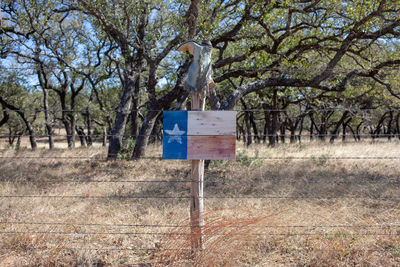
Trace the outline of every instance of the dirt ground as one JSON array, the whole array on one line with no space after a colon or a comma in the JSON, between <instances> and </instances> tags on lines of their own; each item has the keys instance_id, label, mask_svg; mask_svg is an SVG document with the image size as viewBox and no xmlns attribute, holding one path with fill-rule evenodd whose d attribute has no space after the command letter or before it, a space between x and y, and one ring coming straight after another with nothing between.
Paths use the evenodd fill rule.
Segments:
<instances>
[{"instance_id":1,"label":"dirt ground","mask_svg":"<svg viewBox=\"0 0 400 267\"><path fill-rule=\"evenodd\" d=\"M42 148L35 151L23 148L18 151L4 148L0 151L0 266L207 266L289 266L400 266L400 143L396 141L374 143L366 142L357 143L282 145L272 148L259 144L248 148L237 146L237 161L212 161L205 173L205 202L204 250L191 254L189 229L190 161L163 161L157 159L105 161L106 149L101 147L49 150ZM160 156L160 146L151 146L147 156Z\"/></svg>"}]
</instances>

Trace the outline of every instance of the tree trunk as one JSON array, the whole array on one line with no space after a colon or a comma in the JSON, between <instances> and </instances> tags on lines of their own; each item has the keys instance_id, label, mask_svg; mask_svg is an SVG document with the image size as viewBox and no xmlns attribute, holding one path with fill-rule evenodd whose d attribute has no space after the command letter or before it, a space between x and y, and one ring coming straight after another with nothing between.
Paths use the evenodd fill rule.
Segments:
<instances>
[{"instance_id":1,"label":"tree trunk","mask_svg":"<svg viewBox=\"0 0 400 267\"><path fill-rule=\"evenodd\" d=\"M304 122L305 116L302 116L300 123L300 127L298 137L299 143L301 143L303 129L304 127Z\"/></svg>"},{"instance_id":2,"label":"tree trunk","mask_svg":"<svg viewBox=\"0 0 400 267\"><path fill-rule=\"evenodd\" d=\"M272 117L271 122L271 127L269 130L269 146L274 147L276 143L277 139L278 117L279 113L278 109L277 96L277 91L278 90L274 89L272 99L272 108L271 113Z\"/></svg>"},{"instance_id":3,"label":"tree trunk","mask_svg":"<svg viewBox=\"0 0 400 267\"><path fill-rule=\"evenodd\" d=\"M251 144L252 144L253 140L252 136L251 127L249 116L247 112L246 111L246 115L244 119L245 120L247 136L247 142L246 144L248 148Z\"/></svg>"},{"instance_id":4,"label":"tree trunk","mask_svg":"<svg viewBox=\"0 0 400 267\"><path fill-rule=\"evenodd\" d=\"M378 138L381 134L382 127L384 123L384 119L385 120L388 113L389 112L385 112L379 120L376 127L375 126L375 130L373 130L373 139Z\"/></svg>"},{"instance_id":5,"label":"tree trunk","mask_svg":"<svg viewBox=\"0 0 400 267\"><path fill-rule=\"evenodd\" d=\"M11 147L12 146L17 136L17 133L12 131L11 127L9 127L8 131L9 129L8 142Z\"/></svg>"},{"instance_id":6,"label":"tree trunk","mask_svg":"<svg viewBox=\"0 0 400 267\"><path fill-rule=\"evenodd\" d=\"M130 115L131 117L131 137L136 140L138 136L139 132L139 102L140 82L140 78L138 78L137 80L136 78L135 85L134 94L132 100L132 110Z\"/></svg>"},{"instance_id":7,"label":"tree trunk","mask_svg":"<svg viewBox=\"0 0 400 267\"><path fill-rule=\"evenodd\" d=\"M62 116L62 122L64 126L66 132L66 136L67 140L68 148L73 148L75 147L75 143L73 139L73 133L72 133L70 124L67 118L66 119L67 113L66 111L62 111L63 115Z\"/></svg>"},{"instance_id":8,"label":"tree trunk","mask_svg":"<svg viewBox=\"0 0 400 267\"><path fill-rule=\"evenodd\" d=\"M393 115L393 111L390 111L389 114L389 119L387 125L387 136L389 141L391 140L392 136L392 129Z\"/></svg>"},{"instance_id":9,"label":"tree trunk","mask_svg":"<svg viewBox=\"0 0 400 267\"><path fill-rule=\"evenodd\" d=\"M245 117L244 115L244 120L246 128L247 138L247 142L246 144L248 148L252 143L252 137L251 128L250 115L250 111L249 111L246 103L243 98L240 99L242 106L243 104L244 111Z\"/></svg>"},{"instance_id":10,"label":"tree trunk","mask_svg":"<svg viewBox=\"0 0 400 267\"><path fill-rule=\"evenodd\" d=\"M258 130L257 125L255 121L254 114L252 111L248 111L250 112L249 117L250 122L253 129L254 137L253 139L258 143L260 143L260 137L258 133Z\"/></svg>"},{"instance_id":11,"label":"tree trunk","mask_svg":"<svg viewBox=\"0 0 400 267\"><path fill-rule=\"evenodd\" d=\"M400 119L400 112L399 112L396 117L395 119L396 129L396 134L398 138L399 140L400 138L400 125L399 121Z\"/></svg>"},{"instance_id":12,"label":"tree trunk","mask_svg":"<svg viewBox=\"0 0 400 267\"><path fill-rule=\"evenodd\" d=\"M357 126L356 130L357 140L360 141L361 139L361 127L363 123L363 121L361 121Z\"/></svg>"},{"instance_id":13,"label":"tree trunk","mask_svg":"<svg viewBox=\"0 0 400 267\"><path fill-rule=\"evenodd\" d=\"M320 141L325 142L327 135L327 120L326 116L324 112L322 112L321 115L321 124L318 130L318 134L319 138Z\"/></svg>"},{"instance_id":14,"label":"tree trunk","mask_svg":"<svg viewBox=\"0 0 400 267\"><path fill-rule=\"evenodd\" d=\"M342 142L345 142L346 140L346 130L348 125L352 119L353 118L349 118L348 120L343 122L342 129Z\"/></svg>"},{"instance_id":15,"label":"tree trunk","mask_svg":"<svg viewBox=\"0 0 400 267\"><path fill-rule=\"evenodd\" d=\"M71 134L72 148L75 148L76 133L75 129L76 125L76 115L72 108L71 111L69 114L70 122Z\"/></svg>"},{"instance_id":16,"label":"tree trunk","mask_svg":"<svg viewBox=\"0 0 400 267\"><path fill-rule=\"evenodd\" d=\"M92 127L91 116L90 109L88 106L86 109L86 125L87 129L86 142L87 146L92 146L93 141L92 138Z\"/></svg>"},{"instance_id":17,"label":"tree trunk","mask_svg":"<svg viewBox=\"0 0 400 267\"><path fill-rule=\"evenodd\" d=\"M280 129L280 139L282 144L284 144L286 139L285 140L286 134L286 122L281 122Z\"/></svg>"},{"instance_id":18,"label":"tree trunk","mask_svg":"<svg viewBox=\"0 0 400 267\"><path fill-rule=\"evenodd\" d=\"M349 113L350 112L346 110L342 115L342 116L338 122L336 123L335 127L331 133L330 143L333 144L335 139L338 137L338 134L340 126L343 125L344 121L348 115Z\"/></svg>"},{"instance_id":19,"label":"tree trunk","mask_svg":"<svg viewBox=\"0 0 400 267\"><path fill-rule=\"evenodd\" d=\"M310 129L309 134L310 132L310 142L313 141L314 133L314 122L313 115L312 113L309 115L310 119Z\"/></svg>"},{"instance_id":20,"label":"tree trunk","mask_svg":"<svg viewBox=\"0 0 400 267\"><path fill-rule=\"evenodd\" d=\"M27 129L29 133L29 137L31 148L32 150L36 150L37 148L37 144L36 139L34 135L34 131L32 126L30 122L26 121L25 124L26 122Z\"/></svg>"},{"instance_id":21,"label":"tree trunk","mask_svg":"<svg viewBox=\"0 0 400 267\"><path fill-rule=\"evenodd\" d=\"M9 104L0 96L0 103L2 106L14 111L15 112L19 115L24 122L27 130L28 130L30 142L32 150L36 150L37 146L36 139L34 135L34 131L31 123L27 118L24 111L21 110L21 109ZM36 118L36 113L33 120L33 122Z\"/></svg>"},{"instance_id":22,"label":"tree trunk","mask_svg":"<svg viewBox=\"0 0 400 267\"><path fill-rule=\"evenodd\" d=\"M146 115L143 122L139 132L139 136L138 136L134 150L132 157L133 159L137 159L145 156L145 153L150 135L153 129L156 120L160 113L159 111L151 110L149 110Z\"/></svg>"},{"instance_id":23,"label":"tree trunk","mask_svg":"<svg viewBox=\"0 0 400 267\"><path fill-rule=\"evenodd\" d=\"M264 120L265 120L264 124L264 128L263 143L266 143L267 138L270 134L269 130L271 129L271 122L270 115L271 117L271 112L269 111L270 107L268 104L264 103L263 102L262 106L264 110ZM269 138L268 139L269 141Z\"/></svg>"},{"instance_id":24,"label":"tree trunk","mask_svg":"<svg viewBox=\"0 0 400 267\"><path fill-rule=\"evenodd\" d=\"M147 6L138 18L139 22L137 30L137 38L136 40L138 48L134 57L132 56L126 43L121 45L122 54L126 62L126 67L123 80L123 91L116 117L109 142L108 159L115 159L120 151L128 117L131 112L131 104L133 104L133 112L132 131L134 131L133 135L138 138L138 113L140 86L140 75L143 66L144 48L143 43L145 36L145 30L148 19ZM150 134L152 129L146 134ZM147 135L146 141L147 143L148 137Z\"/></svg>"},{"instance_id":25,"label":"tree trunk","mask_svg":"<svg viewBox=\"0 0 400 267\"><path fill-rule=\"evenodd\" d=\"M105 126L103 126L103 131L102 142L102 146L105 147L106 147L107 141L107 127Z\"/></svg>"},{"instance_id":26,"label":"tree trunk","mask_svg":"<svg viewBox=\"0 0 400 267\"><path fill-rule=\"evenodd\" d=\"M127 70L125 74L122 94L119 106L117 110L116 118L114 124L111 134L109 142L108 154L107 159L116 159L119 152L122 146L123 137L124 137L127 120L130 113L134 85L138 77L138 73L132 70Z\"/></svg>"},{"instance_id":27,"label":"tree trunk","mask_svg":"<svg viewBox=\"0 0 400 267\"><path fill-rule=\"evenodd\" d=\"M8 122L9 118L9 115L7 111L6 111L4 106L2 104L3 112L3 117L1 121L0 122L0 127L1 127Z\"/></svg>"},{"instance_id":28,"label":"tree trunk","mask_svg":"<svg viewBox=\"0 0 400 267\"><path fill-rule=\"evenodd\" d=\"M52 131L52 126L50 120L49 110L48 105L48 90L43 88L42 90L43 92L43 105L44 109L45 125L46 131L48 138L49 149L51 150L54 149L54 140Z\"/></svg>"},{"instance_id":29,"label":"tree trunk","mask_svg":"<svg viewBox=\"0 0 400 267\"><path fill-rule=\"evenodd\" d=\"M21 146L21 138L23 134L23 132L22 132L18 134L17 140L15 148L17 150L19 150Z\"/></svg>"},{"instance_id":30,"label":"tree trunk","mask_svg":"<svg viewBox=\"0 0 400 267\"><path fill-rule=\"evenodd\" d=\"M77 127L75 127L77 134L78 132L78 136L80 140L81 147L85 147L87 146L86 141L86 136L82 127L75 126Z\"/></svg>"},{"instance_id":31,"label":"tree trunk","mask_svg":"<svg viewBox=\"0 0 400 267\"><path fill-rule=\"evenodd\" d=\"M240 120L243 115L244 117L244 114L241 115L236 117L237 139L239 141L241 141L243 137L244 141L244 145L246 143L245 139L246 139L245 133L246 134L244 129L240 123Z\"/></svg>"},{"instance_id":32,"label":"tree trunk","mask_svg":"<svg viewBox=\"0 0 400 267\"><path fill-rule=\"evenodd\" d=\"M238 141L242 140L242 137L244 141L244 145L246 143L246 139L245 132L244 128L241 126L239 122L237 122L237 130L238 134L237 139Z\"/></svg>"},{"instance_id":33,"label":"tree trunk","mask_svg":"<svg viewBox=\"0 0 400 267\"><path fill-rule=\"evenodd\" d=\"M296 127L290 127L290 144L292 144L296 143Z\"/></svg>"},{"instance_id":34,"label":"tree trunk","mask_svg":"<svg viewBox=\"0 0 400 267\"><path fill-rule=\"evenodd\" d=\"M356 131L354 131L354 130L351 126L351 125L346 126L349 128L352 133L354 139L357 143L359 141L357 137L358 137Z\"/></svg>"},{"instance_id":35,"label":"tree trunk","mask_svg":"<svg viewBox=\"0 0 400 267\"><path fill-rule=\"evenodd\" d=\"M67 118L69 117L72 110L68 110L66 102L66 88L61 89L63 90L57 91L55 91L59 94L60 102L61 102L62 114L61 120L63 124L65 129L68 147L69 148L74 148L75 146L75 141L73 138L73 134L74 130L71 126L70 120Z\"/></svg>"}]
</instances>

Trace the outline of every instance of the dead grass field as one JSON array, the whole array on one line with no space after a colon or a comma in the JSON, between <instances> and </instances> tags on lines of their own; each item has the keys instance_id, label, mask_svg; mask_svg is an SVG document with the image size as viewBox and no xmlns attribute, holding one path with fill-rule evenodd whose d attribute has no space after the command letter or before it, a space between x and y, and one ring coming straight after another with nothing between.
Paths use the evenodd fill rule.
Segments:
<instances>
[{"instance_id":1,"label":"dead grass field","mask_svg":"<svg viewBox=\"0 0 400 267\"><path fill-rule=\"evenodd\" d=\"M188 238L189 199L172 197L189 197L189 183L175 181L190 179L190 162L149 160L104 162L106 150L102 147L30 151L26 149L18 150L4 149L0 151L0 196L0 266L209 266L381 266L400 266L400 159L382 159L377 157L400 157L400 142L393 141L377 143L364 142L332 145L313 143L298 145L281 145L272 149L262 145L255 145L249 149L239 146L237 150L238 161L212 161L205 175L205 204L206 210L205 249L192 260ZM149 156L160 154L160 147L154 146L149 149ZM146 196L152 198L134 198L138 196ZM131 182L143 180L150 182ZM68 157L84 157L72 159Z\"/></svg>"}]
</instances>

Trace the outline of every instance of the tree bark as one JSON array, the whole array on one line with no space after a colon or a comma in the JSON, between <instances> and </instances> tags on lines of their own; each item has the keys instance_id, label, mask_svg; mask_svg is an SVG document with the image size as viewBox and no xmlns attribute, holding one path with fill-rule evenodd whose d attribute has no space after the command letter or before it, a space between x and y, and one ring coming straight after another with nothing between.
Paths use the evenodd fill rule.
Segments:
<instances>
[{"instance_id":1,"label":"tree bark","mask_svg":"<svg viewBox=\"0 0 400 267\"><path fill-rule=\"evenodd\" d=\"M155 122L157 118L160 114L160 111L151 110L147 112L139 132L139 136L138 138L134 149L132 158L135 159L145 156L145 153L150 135L153 129Z\"/></svg>"},{"instance_id":2,"label":"tree bark","mask_svg":"<svg viewBox=\"0 0 400 267\"><path fill-rule=\"evenodd\" d=\"M174 101L180 96L186 92L186 91L183 85L186 74L190 64L190 61L186 61L178 73L178 77L177 82L174 88L169 92L165 95L158 99L152 99L149 104L147 112L144 118L141 126L139 131L139 135L136 142L133 154L132 155L132 159L137 159L145 156L145 152L148 144L149 136L153 129L155 122L157 118L160 114L162 109L168 108L171 104Z\"/></svg>"},{"instance_id":3,"label":"tree bark","mask_svg":"<svg viewBox=\"0 0 400 267\"><path fill-rule=\"evenodd\" d=\"M252 111L248 111L250 112L249 117L250 122L253 130L254 136L253 140L257 142L258 143L260 143L260 137L258 131L257 125L254 117L254 112Z\"/></svg>"},{"instance_id":4,"label":"tree bark","mask_svg":"<svg viewBox=\"0 0 400 267\"><path fill-rule=\"evenodd\" d=\"M285 142L286 132L286 122L281 122L280 125L280 139L282 144L286 143Z\"/></svg>"},{"instance_id":5,"label":"tree bark","mask_svg":"<svg viewBox=\"0 0 400 267\"><path fill-rule=\"evenodd\" d=\"M373 138L373 139L378 138L379 138L381 133L382 127L386 118L386 117L388 113L389 112L385 112L381 117L378 122L374 130L372 130Z\"/></svg>"},{"instance_id":6,"label":"tree bark","mask_svg":"<svg viewBox=\"0 0 400 267\"><path fill-rule=\"evenodd\" d=\"M346 140L346 130L348 125L352 119L353 118L349 118L348 120L343 122L342 127L342 142L345 142Z\"/></svg>"},{"instance_id":7,"label":"tree bark","mask_svg":"<svg viewBox=\"0 0 400 267\"><path fill-rule=\"evenodd\" d=\"M246 144L248 148L253 142L253 138L251 130L251 126L249 116L249 115L246 111L246 114L244 118L246 127L247 138L247 142Z\"/></svg>"},{"instance_id":8,"label":"tree bark","mask_svg":"<svg viewBox=\"0 0 400 267\"><path fill-rule=\"evenodd\" d=\"M269 131L269 145L272 147L274 147L276 143L277 139L278 118L279 113L278 109L277 96L277 90L275 89L273 90L272 101L272 109L271 113L272 117L271 123L271 127Z\"/></svg>"},{"instance_id":9,"label":"tree bark","mask_svg":"<svg viewBox=\"0 0 400 267\"><path fill-rule=\"evenodd\" d=\"M389 111L389 119L387 125L387 136L389 141L391 140L392 136L392 129L393 115L393 111Z\"/></svg>"},{"instance_id":10,"label":"tree bark","mask_svg":"<svg viewBox=\"0 0 400 267\"><path fill-rule=\"evenodd\" d=\"M128 46L128 40L116 40L120 44L122 55L125 60L125 65L123 81L123 90L119 106L117 112L116 117L109 142L108 159L115 159L120 151L128 117L130 115L132 102L135 110L133 110L133 128L137 133L138 117L138 107L140 84L140 76L143 66L143 54L144 52L143 43L145 32L145 28L148 20L147 7L145 7L139 19L137 40L136 42L139 48L137 49L135 56L132 55Z\"/></svg>"},{"instance_id":11,"label":"tree bark","mask_svg":"<svg viewBox=\"0 0 400 267\"><path fill-rule=\"evenodd\" d=\"M400 117L400 112L399 112L396 117L395 119L396 129L396 133L399 140L400 138L400 122L399 124Z\"/></svg>"},{"instance_id":12,"label":"tree bark","mask_svg":"<svg viewBox=\"0 0 400 267\"><path fill-rule=\"evenodd\" d=\"M357 126L356 131L356 135L358 136L356 136L358 141L361 141L361 129L363 122L362 120Z\"/></svg>"},{"instance_id":13,"label":"tree bark","mask_svg":"<svg viewBox=\"0 0 400 267\"><path fill-rule=\"evenodd\" d=\"M243 98L240 99L240 100L244 109L244 123L246 127L247 141L246 145L247 145L248 148L252 143L253 141L251 130L250 113L249 115L250 111L248 109L247 105Z\"/></svg>"},{"instance_id":14,"label":"tree bark","mask_svg":"<svg viewBox=\"0 0 400 267\"><path fill-rule=\"evenodd\" d=\"M314 124L313 113L310 113L309 117L310 119L310 129L309 134L310 138L310 142L313 141L314 135Z\"/></svg>"},{"instance_id":15,"label":"tree bark","mask_svg":"<svg viewBox=\"0 0 400 267\"><path fill-rule=\"evenodd\" d=\"M23 133L24 132L19 133L18 135L16 144L15 149L18 150L21 148L21 140Z\"/></svg>"},{"instance_id":16,"label":"tree bark","mask_svg":"<svg viewBox=\"0 0 400 267\"><path fill-rule=\"evenodd\" d=\"M8 122L9 118L10 118L8 112L4 109L6 108L2 105L3 118L2 119L0 122L0 127L1 127Z\"/></svg>"},{"instance_id":17,"label":"tree bark","mask_svg":"<svg viewBox=\"0 0 400 267\"><path fill-rule=\"evenodd\" d=\"M17 136L17 132L13 132L10 126L9 127L8 131L9 130L8 142L10 146L12 146Z\"/></svg>"},{"instance_id":18,"label":"tree bark","mask_svg":"<svg viewBox=\"0 0 400 267\"><path fill-rule=\"evenodd\" d=\"M62 112L61 110L61 120L64 126L64 128L66 132L66 136L67 140L68 148L74 148L75 146L75 141L73 137L73 135L74 129L71 127L70 120L67 118L71 115L69 115L72 111L67 109L66 98L66 87L64 87L60 90L56 90L57 94L59 95Z\"/></svg>"},{"instance_id":19,"label":"tree bark","mask_svg":"<svg viewBox=\"0 0 400 267\"><path fill-rule=\"evenodd\" d=\"M29 138L32 151L37 149L37 144L36 139L34 134L34 130L30 121L28 120L26 115L24 111L23 111L19 108L15 107L15 106L8 103L0 96L0 103L2 106L7 108L17 113L21 118L24 122L27 130L29 134ZM33 122L36 118L36 113L33 120Z\"/></svg>"},{"instance_id":20,"label":"tree bark","mask_svg":"<svg viewBox=\"0 0 400 267\"><path fill-rule=\"evenodd\" d=\"M28 120L24 120L25 123L28 131L29 133L29 137L31 148L32 150L36 150L37 148L37 144L36 139L35 137L33 128L31 124Z\"/></svg>"},{"instance_id":21,"label":"tree bark","mask_svg":"<svg viewBox=\"0 0 400 267\"><path fill-rule=\"evenodd\" d=\"M304 126L304 122L305 116L302 116L300 123L300 127L299 131L298 138L299 143L301 143L302 139L302 134Z\"/></svg>"},{"instance_id":22,"label":"tree bark","mask_svg":"<svg viewBox=\"0 0 400 267\"><path fill-rule=\"evenodd\" d=\"M80 140L81 147L86 147L87 145L86 140L86 136L82 127L80 127L76 126L76 131L78 134L78 136Z\"/></svg>"},{"instance_id":23,"label":"tree bark","mask_svg":"<svg viewBox=\"0 0 400 267\"><path fill-rule=\"evenodd\" d=\"M264 112L264 130L263 143L267 143L266 142L268 136L268 141L269 139L270 131L269 131L271 128L271 122L270 115L271 117L270 107L268 104L264 103L262 105Z\"/></svg>"},{"instance_id":24,"label":"tree bark","mask_svg":"<svg viewBox=\"0 0 400 267\"><path fill-rule=\"evenodd\" d=\"M92 129L91 114L90 109L91 108L87 107L85 115L86 115L86 125L87 129L86 142L87 146L92 146L93 141L92 134Z\"/></svg>"},{"instance_id":25,"label":"tree bark","mask_svg":"<svg viewBox=\"0 0 400 267\"><path fill-rule=\"evenodd\" d=\"M324 111L322 111L321 114L321 123L319 129L317 129L318 131L318 136L320 141L325 142L327 135L327 117Z\"/></svg>"},{"instance_id":26,"label":"tree bark","mask_svg":"<svg viewBox=\"0 0 400 267\"><path fill-rule=\"evenodd\" d=\"M350 112L346 110L342 115L342 116L338 122L336 123L335 127L331 133L330 143L333 144L335 140L338 136L339 129L341 125L343 125L345 120L347 117L349 113Z\"/></svg>"},{"instance_id":27,"label":"tree bark","mask_svg":"<svg viewBox=\"0 0 400 267\"><path fill-rule=\"evenodd\" d=\"M136 140L139 134L139 108L140 86L140 73L142 69L143 65L144 50L141 45L137 52L136 62L138 70L138 76L135 81L134 86L134 93L132 99L131 124L131 137ZM145 36L145 26L147 22L147 9L145 8L140 18L140 22L138 28L138 43L141 44L143 43Z\"/></svg>"},{"instance_id":28,"label":"tree bark","mask_svg":"<svg viewBox=\"0 0 400 267\"><path fill-rule=\"evenodd\" d=\"M45 125L46 131L48 138L49 149L51 150L54 149L54 141L53 134L52 125L50 121L49 109L48 104L48 89L42 88L43 94L43 104L45 121Z\"/></svg>"},{"instance_id":29,"label":"tree bark","mask_svg":"<svg viewBox=\"0 0 400 267\"><path fill-rule=\"evenodd\" d=\"M105 126L103 126L102 130L103 128L102 142L102 146L105 147L106 147L107 141L107 127Z\"/></svg>"},{"instance_id":30,"label":"tree bark","mask_svg":"<svg viewBox=\"0 0 400 267\"><path fill-rule=\"evenodd\" d=\"M133 70L131 65L130 68L125 71L124 77L123 90L119 106L117 110L116 118L114 124L111 134L109 142L108 156L106 157L109 159L116 159L119 152L122 146L123 137L124 137L127 120L130 113L131 106L133 93L134 85L139 76L138 72Z\"/></svg>"}]
</instances>

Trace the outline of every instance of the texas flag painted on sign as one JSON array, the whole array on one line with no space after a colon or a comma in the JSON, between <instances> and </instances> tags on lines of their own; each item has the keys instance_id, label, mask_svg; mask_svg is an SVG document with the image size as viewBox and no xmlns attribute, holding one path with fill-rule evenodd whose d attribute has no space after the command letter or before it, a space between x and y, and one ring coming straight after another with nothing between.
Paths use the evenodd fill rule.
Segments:
<instances>
[{"instance_id":1,"label":"texas flag painted on sign","mask_svg":"<svg viewBox=\"0 0 400 267\"><path fill-rule=\"evenodd\" d=\"M163 111L163 159L235 159L236 129L236 111Z\"/></svg>"}]
</instances>

